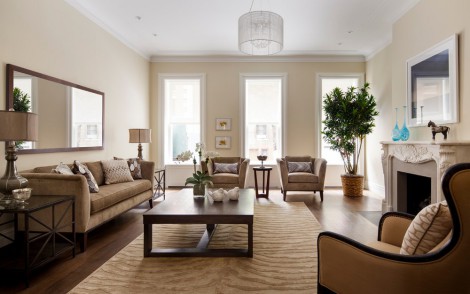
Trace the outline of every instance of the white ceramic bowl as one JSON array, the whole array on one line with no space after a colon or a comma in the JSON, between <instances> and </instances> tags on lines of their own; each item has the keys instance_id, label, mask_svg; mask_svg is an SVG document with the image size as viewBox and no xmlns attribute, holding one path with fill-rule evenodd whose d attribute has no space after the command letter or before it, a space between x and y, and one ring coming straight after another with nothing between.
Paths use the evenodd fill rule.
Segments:
<instances>
[{"instance_id":1,"label":"white ceramic bowl","mask_svg":"<svg viewBox=\"0 0 470 294\"><path fill-rule=\"evenodd\" d=\"M31 188L24 188L20 189L16 189L12 191L13 197L16 201L20 202L24 202L30 198L31 194Z\"/></svg>"}]
</instances>

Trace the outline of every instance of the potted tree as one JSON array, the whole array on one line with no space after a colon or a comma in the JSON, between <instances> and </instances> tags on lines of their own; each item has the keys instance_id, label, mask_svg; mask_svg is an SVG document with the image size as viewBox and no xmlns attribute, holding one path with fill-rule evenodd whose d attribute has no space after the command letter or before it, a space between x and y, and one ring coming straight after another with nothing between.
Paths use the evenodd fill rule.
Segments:
<instances>
[{"instance_id":1,"label":"potted tree","mask_svg":"<svg viewBox=\"0 0 470 294\"><path fill-rule=\"evenodd\" d=\"M323 103L323 108L325 115L323 122L324 126L322 133L326 142L331 145L331 149L339 152L343 161L344 165L345 174L341 175L344 196L362 196L364 184L364 175L357 175L358 169L358 164L364 140L367 134L371 133L375 125L374 120L377 115L375 98L368 93L369 84L365 83L363 87L359 89L352 87L344 92L339 88L333 89L330 93L326 94Z\"/></svg>"}]
</instances>

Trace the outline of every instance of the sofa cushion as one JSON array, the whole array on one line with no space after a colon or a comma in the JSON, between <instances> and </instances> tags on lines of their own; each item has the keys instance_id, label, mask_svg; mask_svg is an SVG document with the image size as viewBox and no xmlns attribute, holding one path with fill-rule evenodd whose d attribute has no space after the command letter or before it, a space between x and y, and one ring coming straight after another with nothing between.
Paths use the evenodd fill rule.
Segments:
<instances>
[{"instance_id":1,"label":"sofa cushion","mask_svg":"<svg viewBox=\"0 0 470 294\"><path fill-rule=\"evenodd\" d=\"M446 201L429 205L421 210L412 221L405 234L401 248L400 253L405 255L426 254L438 244L448 235L452 228L452 221L449 209Z\"/></svg>"},{"instance_id":2,"label":"sofa cushion","mask_svg":"<svg viewBox=\"0 0 470 294\"><path fill-rule=\"evenodd\" d=\"M74 175L73 171L71 169L68 165L64 164L61 161L60 163L56 168L52 169L52 172L55 173L67 175Z\"/></svg>"},{"instance_id":3,"label":"sofa cushion","mask_svg":"<svg viewBox=\"0 0 470 294\"><path fill-rule=\"evenodd\" d=\"M305 172L296 172L294 173L289 173L288 176L288 182L291 183L317 183L319 182L319 178L318 176L311 173Z\"/></svg>"},{"instance_id":4,"label":"sofa cushion","mask_svg":"<svg viewBox=\"0 0 470 294\"><path fill-rule=\"evenodd\" d=\"M307 162L287 162L288 164L288 171L289 173L298 172L303 172L312 173L312 165L311 161Z\"/></svg>"},{"instance_id":5,"label":"sofa cushion","mask_svg":"<svg viewBox=\"0 0 470 294\"><path fill-rule=\"evenodd\" d=\"M215 174L220 173L225 173L238 174L238 163L219 163L215 162L214 165L214 169L213 173Z\"/></svg>"},{"instance_id":6,"label":"sofa cushion","mask_svg":"<svg viewBox=\"0 0 470 294\"><path fill-rule=\"evenodd\" d=\"M49 166L35 167L33 170L34 173L49 173L53 172L53 170L58 166L56 165L51 165Z\"/></svg>"},{"instance_id":7,"label":"sofa cushion","mask_svg":"<svg viewBox=\"0 0 470 294\"><path fill-rule=\"evenodd\" d=\"M150 181L142 179L131 182L127 182L110 185L105 185L101 187L99 193L91 194L91 214L95 213L110 207L120 202L133 197L148 190L152 189Z\"/></svg>"},{"instance_id":8,"label":"sofa cushion","mask_svg":"<svg viewBox=\"0 0 470 294\"><path fill-rule=\"evenodd\" d=\"M100 186L104 185L104 175L102 167L101 161L95 161L93 162L87 162L86 164L88 168L93 175L98 185Z\"/></svg>"},{"instance_id":9,"label":"sofa cushion","mask_svg":"<svg viewBox=\"0 0 470 294\"><path fill-rule=\"evenodd\" d=\"M129 167L126 160L105 160L101 161L103 168L104 175L105 179L105 184L112 184L126 182L130 182L134 181L130 172Z\"/></svg>"},{"instance_id":10,"label":"sofa cushion","mask_svg":"<svg viewBox=\"0 0 470 294\"><path fill-rule=\"evenodd\" d=\"M92 193L96 193L99 192L99 188L97 183L93 175L87 167L86 165L81 163L77 160L75 160L73 165L72 170L75 174L83 175L86 179L89 187L89 191Z\"/></svg>"},{"instance_id":11,"label":"sofa cushion","mask_svg":"<svg viewBox=\"0 0 470 294\"><path fill-rule=\"evenodd\" d=\"M142 179L141 160L140 158L128 158L127 161L131 175L133 179ZM124 160L123 158L115 157L114 156L114 160Z\"/></svg>"}]
</instances>

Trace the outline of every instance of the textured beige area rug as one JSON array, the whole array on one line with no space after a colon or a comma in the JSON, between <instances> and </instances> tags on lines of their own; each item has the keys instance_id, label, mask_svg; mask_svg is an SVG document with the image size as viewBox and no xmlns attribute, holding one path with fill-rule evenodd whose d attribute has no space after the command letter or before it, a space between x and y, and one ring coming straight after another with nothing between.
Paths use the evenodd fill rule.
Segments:
<instances>
[{"instance_id":1,"label":"textured beige area rug","mask_svg":"<svg viewBox=\"0 0 470 294\"><path fill-rule=\"evenodd\" d=\"M316 239L321 227L303 202L280 202L264 199L257 199L255 205L254 230L254 258L229 257L225 258L169 258L143 258L143 234L132 242L74 288L70 293L240 293L246 292L259 293L315 293L317 285L317 264ZM155 247L195 247L205 229L205 225L156 225L153 230ZM246 248L247 240L247 225L219 225L210 244L211 249L229 246L233 248L241 247Z\"/></svg>"}]
</instances>

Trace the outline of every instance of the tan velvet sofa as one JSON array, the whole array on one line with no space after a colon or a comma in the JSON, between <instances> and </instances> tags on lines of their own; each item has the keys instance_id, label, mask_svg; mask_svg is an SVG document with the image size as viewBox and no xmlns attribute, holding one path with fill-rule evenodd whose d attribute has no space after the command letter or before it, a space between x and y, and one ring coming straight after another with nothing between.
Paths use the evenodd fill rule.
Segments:
<instances>
[{"instance_id":1,"label":"tan velvet sofa","mask_svg":"<svg viewBox=\"0 0 470 294\"><path fill-rule=\"evenodd\" d=\"M146 161L141 161L142 178L132 182L128 182L105 185L105 181L102 166L100 161L85 163L99 185L99 193L90 193L86 178L81 175L65 175L51 172L57 166L44 166L21 172L22 176L29 180L28 186L32 188L32 195L75 195L75 203L76 231L82 252L86 250L87 234L100 225L114 218L145 201L149 201L150 207L152 207L152 201L154 182L154 162ZM44 218L50 218L50 212L41 216ZM59 210L56 215L61 215Z\"/></svg>"}]
</instances>

